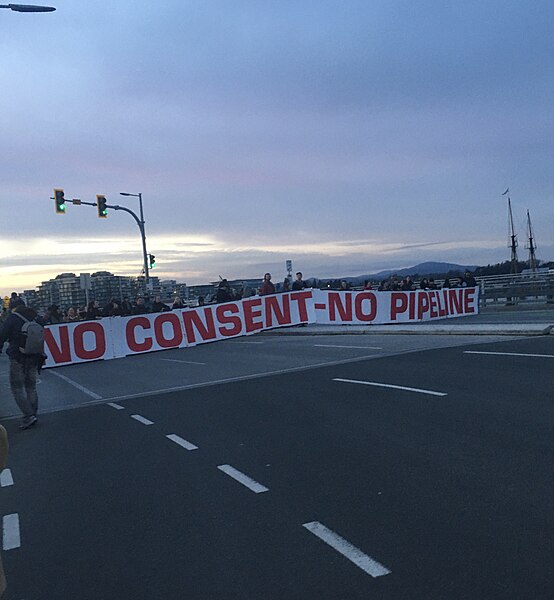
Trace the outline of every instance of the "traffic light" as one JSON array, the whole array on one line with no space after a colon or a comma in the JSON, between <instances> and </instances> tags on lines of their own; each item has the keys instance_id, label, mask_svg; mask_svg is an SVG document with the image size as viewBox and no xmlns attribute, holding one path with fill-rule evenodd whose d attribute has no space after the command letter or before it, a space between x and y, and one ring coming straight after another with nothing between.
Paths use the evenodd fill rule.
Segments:
<instances>
[{"instance_id":1,"label":"traffic light","mask_svg":"<svg viewBox=\"0 0 554 600\"><path fill-rule=\"evenodd\" d=\"M152 269L156 267L156 263L154 254L150 254L148 255L149 259L149 268Z\"/></svg>"},{"instance_id":2,"label":"traffic light","mask_svg":"<svg viewBox=\"0 0 554 600\"><path fill-rule=\"evenodd\" d=\"M63 189L54 189L55 206L57 214L65 214L66 208L64 193Z\"/></svg>"},{"instance_id":3,"label":"traffic light","mask_svg":"<svg viewBox=\"0 0 554 600\"><path fill-rule=\"evenodd\" d=\"M107 206L106 208L107 202L106 197L103 195L96 195L97 201L98 217L101 218L107 218Z\"/></svg>"}]
</instances>

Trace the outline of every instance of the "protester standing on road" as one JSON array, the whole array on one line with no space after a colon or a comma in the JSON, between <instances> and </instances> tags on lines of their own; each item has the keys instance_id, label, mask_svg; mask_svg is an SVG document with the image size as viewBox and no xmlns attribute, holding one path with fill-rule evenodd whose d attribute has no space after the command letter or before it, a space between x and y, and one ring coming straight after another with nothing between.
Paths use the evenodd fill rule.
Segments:
<instances>
[{"instance_id":1,"label":"protester standing on road","mask_svg":"<svg viewBox=\"0 0 554 600\"><path fill-rule=\"evenodd\" d=\"M270 273L266 273L264 274L264 278L260 291L260 295L264 295L273 294L275 293L275 287L273 283L271 281L271 275Z\"/></svg>"},{"instance_id":2,"label":"protester standing on road","mask_svg":"<svg viewBox=\"0 0 554 600\"><path fill-rule=\"evenodd\" d=\"M475 287L477 286L477 282L473 274L468 270L466 270L464 275L464 279L467 287Z\"/></svg>"},{"instance_id":3,"label":"protester standing on road","mask_svg":"<svg viewBox=\"0 0 554 600\"><path fill-rule=\"evenodd\" d=\"M168 306L164 303L161 300L161 296L157 295L154 300L152 304L152 313L166 312L170 310Z\"/></svg>"},{"instance_id":4,"label":"protester standing on road","mask_svg":"<svg viewBox=\"0 0 554 600\"><path fill-rule=\"evenodd\" d=\"M130 315L132 312L132 308L133 308L129 300L128 296L125 296L122 301L120 305L121 311L122 309L122 314L123 316Z\"/></svg>"},{"instance_id":5,"label":"protester standing on road","mask_svg":"<svg viewBox=\"0 0 554 600\"><path fill-rule=\"evenodd\" d=\"M233 299L227 279L222 279L219 283L217 292L216 293L216 303L223 303L232 301Z\"/></svg>"},{"instance_id":6,"label":"protester standing on road","mask_svg":"<svg viewBox=\"0 0 554 600\"><path fill-rule=\"evenodd\" d=\"M21 297L15 292L12 292L11 295L9 302L9 309L11 310L15 308L20 305L24 305L25 303Z\"/></svg>"},{"instance_id":7,"label":"protester standing on road","mask_svg":"<svg viewBox=\"0 0 554 600\"><path fill-rule=\"evenodd\" d=\"M139 315L148 313L148 311L145 305L144 301L142 297L137 297L136 300L135 305L132 310L132 314L135 315Z\"/></svg>"},{"instance_id":8,"label":"protester standing on road","mask_svg":"<svg viewBox=\"0 0 554 600\"><path fill-rule=\"evenodd\" d=\"M60 313L58 305L53 304L48 307L45 315L44 316L44 324L51 325L62 323L64 320L63 315Z\"/></svg>"},{"instance_id":9,"label":"protester standing on road","mask_svg":"<svg viewBox=\"0 0 554 600\"><path fill-rule=\"evenodd\" d=\"M7 353L10 360L10 368L9 375L11 391L17 404L23 415L23 421L20 428L27 429L37 423L38 398L36 388L37 374L44 362L44 328L37 320L37 313L32 308L21 305L16 308L4 323L0 332L0 353L5 342L9 342Z\"/></svg>"},{"instance_id":10,"label":"protester standing on road","mask_svg":"<svg viewBox=\"0 0 554 600\"><path fill-rule=\"evenodd\" d=\"M304 289L308 286L307 285L303 280L303 276L302 272L297 272L296 275L296 279L293 283L292 286L292 290L295 291L299 291Z\"/></svg>"},{"instance_id":11,"label":"protester standing on road","mask_svg":"<svg viewBox=\"0 0 554 600\"><path fill-rule=\"evenodd\" d=\"M102 317L102 313L100 309L98 301L92 299L88 304L86 312L86 320L94 320Z\"/></svg>"},{"instance_id":12,"label":"protester standing on road","mask_svg":"<svg viewBox=\"0 0 554 600\"><path fill-rule=\"evenodd\" d=\"M185 305L182 300L179 296L175 296L171 309L172 310L181 309L185 308Z\"/></svg>"},{"instance_id":13,"label":"protester standing on road","mask_svg":"<svg viewBox=\"0 0 554 600\"><path fill-rule=\"evenodd\" d=\"M73 307L69 307L67 314L64 320L64 322L69 323L76 322L80 320L75 308Z\"/></svg>"}]
</instances>

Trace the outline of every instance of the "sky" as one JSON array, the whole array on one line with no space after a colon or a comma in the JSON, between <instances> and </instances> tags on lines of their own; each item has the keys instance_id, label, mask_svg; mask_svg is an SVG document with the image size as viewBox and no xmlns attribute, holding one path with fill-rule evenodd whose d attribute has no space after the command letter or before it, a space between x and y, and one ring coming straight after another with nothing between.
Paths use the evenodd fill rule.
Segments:
<instances>
[{"instance_id":1,"label":"sky","mask_svg":"<svg viewBox=\"0 0 554 600\"><path fill-rule=\"evenodd\" d=\"M413 265L428 260L480 265L509 259L506 197L500 194L509 186L521 259L525 259L526 209L530 209L539 259L554 260L554 3L486 0L460 2L389 0L179 0L98 2L53 1L57 12L33 14L0 10L0 212L0 295L32 288L60 273L106 270L123 275L139 275L143 261L138 227L129 214L109 210L107 219L98 219L95 207L68 205L65 216L54 214L53 188L64 188L65 196L91 202L104 193L110 202L139 211L137 198L119 196L120 191L143 194L148 252L156 255L156 276L194 285L225 278L260 277L269 269L276 281L284 277L287 258L307 277L351 276Z\"/></svg>"}]
</instances>

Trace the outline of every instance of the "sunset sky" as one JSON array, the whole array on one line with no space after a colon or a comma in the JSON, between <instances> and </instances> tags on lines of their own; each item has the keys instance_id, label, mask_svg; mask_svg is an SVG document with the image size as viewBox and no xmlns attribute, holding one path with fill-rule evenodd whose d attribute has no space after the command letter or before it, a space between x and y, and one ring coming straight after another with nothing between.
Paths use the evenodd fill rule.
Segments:
<instances>
[{"instance_id":1,"label":"sunset sky","mask_svg":"<svg viewBox=\"0 0 554 600\"><path fill-rule=\"evenodd\" d=\"M94 201L96 194L105 194L110 203L138 209L137 199L119 196L121 191L143 194L149 252L157 256L156 276L196 284L219 278L260 277L268 270L281 280L287 258L309 278L356 275L433 260L481 265L509 259L506 197L500 195L509 185L522 259L526 258L525 210L531 210L539 258L554 261L554 3L541 0L530 3L490 0L452 3L435 1L279 0L115 2L59 0L53 13L29 14L0 10L0 124L0 210L0 295L31 288L60 273L108 270L116 274L139 275L142 263L139 231L131 216L111 210L107 219L99 219L93 207L68 205L66 216L54 214L53 187L64 188L66 197Z\"/></svg>"}]
</instances>

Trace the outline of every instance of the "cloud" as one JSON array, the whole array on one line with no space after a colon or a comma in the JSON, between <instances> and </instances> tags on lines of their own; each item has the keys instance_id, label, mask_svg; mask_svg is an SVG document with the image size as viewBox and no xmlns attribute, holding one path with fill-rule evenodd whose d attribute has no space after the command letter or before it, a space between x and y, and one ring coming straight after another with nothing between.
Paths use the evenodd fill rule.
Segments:
<instances>
[{"instance_id":1,"label":"cloud","mask_svg":"<svg viewBox=\"0 0 554 600\"><path fill-rule=\"evenodd\" d=\"M122 0L105 12L97 4L59 0L55 14L30 16L6 14L10 24L3 33L1 77L8 92L0 97L0 179L1 241L10 251L0 263L1 286L36 285L36 278L68 271L104 269L135 275L140 268L141 250L136 223L125 214L110 212L108 219L98 220L92 207L69 206L65 217L53 214L52 187L64 187L67 196L91 201L104 192L110 201L138 210L136 199L119 197L120 190L143 193L148 247L158 258L158 273L190 281L210 280L223 269L228 276L253 276L267 268L281 269L283 261L291 257L314 275L354 269L407 266L420 257L478 263L506 255L506 206L500 194L509 185L521 241L526 207L531 209L539 249L546 257L554 242L552 159L554 152L552 3L540 0L530 5L495 1L452 4L431 0L420 3L319 0L269 2L172 0L150 5Z\"/></svg>"}]
</instances>

